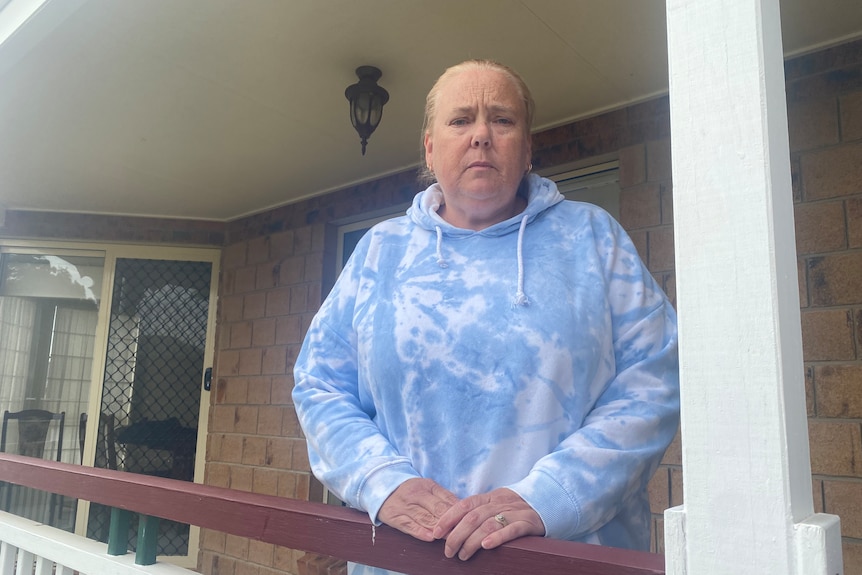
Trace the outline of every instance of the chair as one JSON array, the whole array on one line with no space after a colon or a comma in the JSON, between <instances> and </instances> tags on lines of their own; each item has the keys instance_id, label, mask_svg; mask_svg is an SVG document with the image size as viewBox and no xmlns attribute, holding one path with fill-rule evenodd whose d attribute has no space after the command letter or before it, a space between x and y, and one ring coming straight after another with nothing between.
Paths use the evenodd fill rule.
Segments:
<instances>
[{"instance_id":1,"label":"chair","mask_svg":"<svg viewBox=\"0 0 862 575\"><path fill-rule=\"evenodd\" d=\"M17 412L4 411L2 429L0 433L0 452L6 452L7 440L10 422L15 421L18 425L18 454L32 457L43 458L49 429L52 421L59 421L56 456L56 460L61 462L65 416L65 412L55 413L49 411L37 409L30 409ZM56 495L51 493L49 508L49 525L53 522L56 505ZM11 505L12 491L11 485L6 484L4 509L9 510Z\"/></svg>"}]
</instances>

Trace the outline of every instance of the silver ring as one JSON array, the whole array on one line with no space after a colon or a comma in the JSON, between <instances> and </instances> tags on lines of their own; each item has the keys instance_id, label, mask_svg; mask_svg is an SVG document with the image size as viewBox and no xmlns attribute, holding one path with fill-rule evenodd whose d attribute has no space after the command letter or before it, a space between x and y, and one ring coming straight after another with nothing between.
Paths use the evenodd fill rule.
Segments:
<instances>
[{"instance_id":1,"label":"silver ring","mask_svg":"<svg viewBox=\"0 0 862 575\"><path fill-rule=\"evenodd\" d=\"M504 527L509 523L503 514L496 514L494 518L497 523Z\"/></svg>"}]
</instances>

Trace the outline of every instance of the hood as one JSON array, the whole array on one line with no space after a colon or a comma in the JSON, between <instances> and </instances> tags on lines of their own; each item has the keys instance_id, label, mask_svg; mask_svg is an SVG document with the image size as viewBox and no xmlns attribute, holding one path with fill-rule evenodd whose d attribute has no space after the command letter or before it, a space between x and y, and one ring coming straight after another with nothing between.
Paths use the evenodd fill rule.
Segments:
<instances>
[{"instance_id":1,"label":"hood","mask_svg":"<svg viewBox=\"0 0 862 575\"><path fill-rule=\"evenodd\" d=\"M558 203L564 199L558 190L554 182L535 174L530 174L523 180L519 193L527 198L527 208L519 214L480 231L458 228L446 222L436 212L444 202L442 190L437 182L415 196L407 214L415 224L424 229L435 232L439 229L443 235L456 236L470 235L475 233L491 236L498 236L517 231L525 217L527 224L546 209Z\"/></svg>"},{"instance_id":2,"label":"hood","mask_svg":"<svg viewBox=\"0 0 862 575\"><path fill-rule=\"evenodd\" d=\"M443 201L443 194L437 182L415 196L412 206L408 209L407 214L417 226L436 234L437 242L436 248L437 264L442 268L449 267L443 252L443 236L456 237L477 234L493 237L517 232L518 236L516 257L517 261L517 289L513 299L513 305L523 307L529 305L529 300L524 291L524 269L522 248L525 231L529 223L545 210L564 200L554 182L533 173L524 178L518 193L526 197L527 205L524 211L517 215L479 231L454 227L442 219L437 212Z\"/></svg>"}]
</instances>

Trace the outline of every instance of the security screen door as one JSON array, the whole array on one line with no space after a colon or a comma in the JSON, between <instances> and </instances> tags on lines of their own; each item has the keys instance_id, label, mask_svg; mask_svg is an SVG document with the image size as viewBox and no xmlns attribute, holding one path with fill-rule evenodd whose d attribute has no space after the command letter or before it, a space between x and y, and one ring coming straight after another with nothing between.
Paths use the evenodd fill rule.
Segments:
<instances>
[{"instance_id":1,"label":"security screen door","mask_svg":"<svg viewBox=\"0 0 862 575\"><path fill-rule=\"evenodd\" d=\"M188 481L194 480L210 301L213 266L211 262L118 258L114 269L95 457L95 466ZM189 555L190 526L161 520L157 554L170 556ZM107 538L110 510L94 503L90 506L87 536L103 540ZM135 548L137 522L133 520L130 547Z\"/></svg>"},{"instance_id":2,"label":"security screen door","mask_svg":"<svg viewBox=\"0 0 862 575\"><path fill-rule=\"evenodd\" d=\"M51 420L44 437L43 457L55 459L59 448L61 461L188 481L202 481L206 430L208 395L203 389L204 372L212 360L219 250L81 244L76 249L50 242L18 244L0 240L0 414L36 409L64 415L63 422ZM109 511L101 506L67 498L51 498L43 492L0 485L0 508L103 541L107 540ZM161 520L157 553L164 559L189 567L195 565L199 529ZM19 452L26 446L17 421L9 421L5 450ZM136 532L130 533L130 547L135 550ZM20 428L30 434L33 423Z\"/></svg>"}]
</instances>

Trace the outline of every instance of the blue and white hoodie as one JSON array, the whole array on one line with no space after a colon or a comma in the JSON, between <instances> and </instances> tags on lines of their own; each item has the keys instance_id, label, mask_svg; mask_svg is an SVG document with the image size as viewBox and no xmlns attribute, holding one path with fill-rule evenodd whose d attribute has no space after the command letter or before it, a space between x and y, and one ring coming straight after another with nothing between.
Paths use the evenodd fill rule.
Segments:
<instances>
[{"instance_id":1,"label":"blue and white hoodie","mask_svg":"<svg viewBox=\"0 0 862 575\"><path fill-rule=\"evenodd\" d=\"M461 498L505 486L515 491L539 513L548 537L647 550L650 536L647 484L677 428L679 411L676 316L673 308L640 259L629 237L613 218L596 206L564 200L553 182L531 174L522 186L529 203L523 213L480 231L453 228L436 213L444 199L437 183L417 195L405 216L379 223L364 236L311 325L295 365L294 402L308 445L313 474L349 506L366 511L374 523L383 501L405 480L417 477L431 478Z\"/></svg>"}]
</instances>

